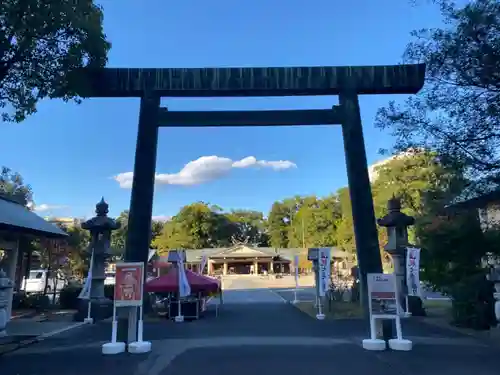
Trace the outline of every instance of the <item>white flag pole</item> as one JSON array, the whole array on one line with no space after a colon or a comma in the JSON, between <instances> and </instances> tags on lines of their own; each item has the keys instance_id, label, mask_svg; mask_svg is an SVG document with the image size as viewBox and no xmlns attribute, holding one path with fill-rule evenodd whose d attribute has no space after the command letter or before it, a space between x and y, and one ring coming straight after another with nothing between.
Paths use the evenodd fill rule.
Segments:
<instances>
[{"instance_id":1,"label":"white flag pole","mask_svg":"<svg viewBox=\"0 0 500 375\"><path fill-rule=\"evenodd\" d=\"M182 276L181 274L183 266L180 256L177 264L178 270L178 285L179 283L178 290L178 299L177 303L178 313L176 317L175 318L175 322L179 323L184 321L184 316L182 315L181 306L182 283Z\"/></svg>"},{"instance_id":2,"label":"white flag pole","mask_svg":"<svg viewBox=\"0 0 500 375\"><path fill-rule=\"evenodd\" d=\"M298 260L299 256L297 255L296 254L294 258L295 268L295 283L294 296L294 300L291 302L294 304L298 303L297 297L298 283Z\"/></svg>"},{"instance_id":3,"label":"white flag pole","mask_svg":"<svg viewBox=\"0 0 500 375\"><path fill-rule=\"evenodd\" d=\"M88 300L87 311L87 316L84 320L84 323L91 324L93 323L93 319L91 317L91 292L92 276L92 272L94 261L94 249L91 243L90 247L91 249L91 256L89 264L89 270L83 287L78 298L81 299Z\"/></svg>"},{"instance_id":4,"label":"white flag pole","mask_svg":"<svg viewBox=\"0 0 500 375\"><path fill-rule=\"evenodd\" d=\"M93 274L92 269L93 269L94 259L94 250L92 247L92 250L90 262L90 267L87 279L89 284L88 291L88 299L87 314L87 318L83 320L86 323L92 324L93 323L93 319L91 317L91 290Z\"/></svg>"}]
</instances>

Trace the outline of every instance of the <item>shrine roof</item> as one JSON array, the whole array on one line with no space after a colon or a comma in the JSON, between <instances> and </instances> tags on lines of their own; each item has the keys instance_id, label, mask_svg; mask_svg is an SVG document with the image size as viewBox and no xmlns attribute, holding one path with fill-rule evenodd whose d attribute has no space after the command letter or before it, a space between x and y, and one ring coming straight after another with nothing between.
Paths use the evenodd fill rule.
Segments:
<instances>
[{"instance_id":1,"label":"shrine roof","mask_svg":"<svg viewBox=\"0 0 500 375\"><path fill-rule=\"evenodd\" d=\"M0 230L11 233L24 234L29 234L40 237L55 238L62 238L68 236L65 232L55 225L48 222L22 205L4 196L0 195Z\"/></svg>"}]
</instances>

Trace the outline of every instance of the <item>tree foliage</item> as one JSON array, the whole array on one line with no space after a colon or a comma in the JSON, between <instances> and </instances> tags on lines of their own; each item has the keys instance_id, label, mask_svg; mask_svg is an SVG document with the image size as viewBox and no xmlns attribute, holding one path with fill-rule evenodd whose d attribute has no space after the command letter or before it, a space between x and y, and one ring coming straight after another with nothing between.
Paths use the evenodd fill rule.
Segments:
<instances>
[{"instance_id":1,"label":"tree foliage","mask_svg":"<svg viewBox=\"0 0 500 375\"><path fill-rule=\"evenodd\" d=\"M19 173L15 172L5 166L1 167L0 178L0 194L4 194L8 197L17 201L25 206L27 206L33 202L33 193L30 185L25 184L23 177Z\"/></svg>"},{"instance_id":2,"label":"tree foliage","mask_svg":"<svg viewBox=\"0 0 500 375\"><path fill-rule=\"evenodd\" d=\"M77 98L77 94L68 79L70 73L81 67L100 68L105 66L110 45L105 36L102 25L103 17L102 8L90 0L3 0L0 4L0 107L5 108L2 114L3 120L20 122L36 111L36 105L39 99L60 97L66 100Z\"/></svg>"},{"instance_id":3,"label":"tree foliage","mask_svg":"<svg viewBox=\"0 0 500 375\"><path fill-rule=\"evenodd\" d=\"M445 26L440 28L424 29L413 32L414 41L409 44L405 53L406 62L425 62L427 66L426 84L418 96L409 97L403 105L396 105L393 101L386 107L379 110L376 123L379 127L391 130L396 139L395 149L400 151L410 148L422 147L438 152L443 163L452 163L466 168L469 177L475 181L486 178L497 183L500 164L500 156L498 152L500 140L500 3L495 0L474 0L461 7L450 2L440 0L440 4Z\"/></svg>"}]
</instances>

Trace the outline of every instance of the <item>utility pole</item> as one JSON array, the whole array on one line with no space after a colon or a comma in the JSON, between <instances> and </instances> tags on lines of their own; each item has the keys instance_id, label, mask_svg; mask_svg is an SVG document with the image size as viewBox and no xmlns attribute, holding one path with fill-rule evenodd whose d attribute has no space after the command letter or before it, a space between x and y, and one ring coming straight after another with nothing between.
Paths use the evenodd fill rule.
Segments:
<instances>
[{"instance_id":1,"label":"utility pole","mask_svg":"<svg viewBox=\"0 0 500 375\"><path fill-rule=\"evenodd\" d=\"M305 250L306 246L305 248L305 238L304 223L304 219L302 216L301 220L302 234L302 241L303 249Z\"/></svg>"}]
</instances>

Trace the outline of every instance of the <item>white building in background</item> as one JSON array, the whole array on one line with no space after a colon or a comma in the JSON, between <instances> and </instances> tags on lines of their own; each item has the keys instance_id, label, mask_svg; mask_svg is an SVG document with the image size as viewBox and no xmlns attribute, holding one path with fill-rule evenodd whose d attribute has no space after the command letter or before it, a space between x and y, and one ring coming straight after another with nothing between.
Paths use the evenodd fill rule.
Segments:
<instances>
[{"instance_id":1,"label":"white building in background","mask_svg":"<svg viewBox=\"0 0 500 375\"><path fill-rule=\"evenodd\" d=\"M82 220L80 219L75 218L71 217L44 217L45 220L53 224L60 224L69 227L80 225L80 224Z\"/></svg>"},{"instance_id":2,"label":"white building in background","mask_svg":"<svg viewBox=\"0 0 500 375\"><path fill-rule=\"evenodd\" d=\"M403 158L410 157L422 151L423 150L417 149L409 149L409 150L393 155L387 158L377 162L373 164L368 167L369 177L370 181L372 182L376 180L378 176L378 172L376 169L394 160Z\"/></svg>"}]
</instances>

